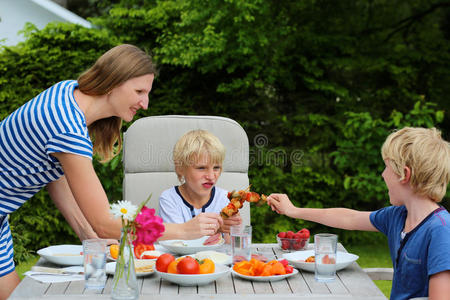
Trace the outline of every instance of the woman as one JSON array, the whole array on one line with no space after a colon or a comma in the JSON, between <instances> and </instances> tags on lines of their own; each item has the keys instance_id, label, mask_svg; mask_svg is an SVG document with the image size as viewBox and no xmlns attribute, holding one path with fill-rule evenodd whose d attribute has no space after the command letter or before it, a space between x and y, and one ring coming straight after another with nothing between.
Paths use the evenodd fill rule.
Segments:
<instances>
[{"instance_id":1,"label":"woman","mask_svg":"<svg viewBox=\"0 0 450 300\"><path fill-rule=\"evenodd\" d=\"M80 239L97 238L119 238L121 225L119 220L111 218L108 199L92 165L92 155L97 154L104 161L110 160L121 148L120 128L123 120L130 122L139 109L148 109L148 95L151 90L156 70L151 58L144 52L135 46L125 44L117 46L103 54L94 65L82 74L77 81L71 80L59 82L20 107L0 123L0 299L6 299L20 281L14 269L12 240L7 217L43 187L47 187L50 196ZM180 224L167 224L164 238L176 238L183 234L187 237L196 237L195 229L201 225L202 220L197 220L180 226ZM214 229L222 220L208 220ZM113 149L117 143L117 152Z\"/></svg>"}]
</instances>

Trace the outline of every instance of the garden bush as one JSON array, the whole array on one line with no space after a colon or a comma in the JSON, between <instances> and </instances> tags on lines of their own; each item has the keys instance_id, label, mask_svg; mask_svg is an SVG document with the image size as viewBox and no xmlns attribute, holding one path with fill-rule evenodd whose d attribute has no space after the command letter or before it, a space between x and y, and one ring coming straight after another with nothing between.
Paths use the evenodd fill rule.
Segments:
<instances>
[{"instance_id":1,"label":"garden bush","mask_svg":"<svg viewBox=\"0 0 450 300\"><path fill-rule=\"evenodd\" d=\"M249 175L253 190L262 193L282 192L288 194L296 205L308 207L328 207L339 206L372 211L389 204L387 192L381 176L383 164L379 150L385 138L393 129L405 126L441 127L446 140L450 137L449 109L450 47L447 23L449 15L438 2L421 0L407 1L302 1L252 0L172 1L118 0L108 6L108 13L89 19L96 25L92 30L69 24L50 24L41 31L29 24L25 30L26 41L14 47L3 47L0 51L0 120L43 90L60 80L74 79L103 52L120 43L132 43L152 53L161 73L153 85L148 111L139 111L136 118L162 114L217 115L232 118L240 123L248 134L251 146ZM50 244L76 242L76 237L43 190L10 216L17 260L25 258L28 252ZM334 230L315 224L276 215L267 207L253 207L254 242L274 242L276 232L307 227L313 232L330 231L339 233L341 242L380 241L380 234ZM120 155L107 164L93 163L110 201L121 200L122 166ZM447 207L447 196L442 204Z\"/></svg>"}]
</instances>

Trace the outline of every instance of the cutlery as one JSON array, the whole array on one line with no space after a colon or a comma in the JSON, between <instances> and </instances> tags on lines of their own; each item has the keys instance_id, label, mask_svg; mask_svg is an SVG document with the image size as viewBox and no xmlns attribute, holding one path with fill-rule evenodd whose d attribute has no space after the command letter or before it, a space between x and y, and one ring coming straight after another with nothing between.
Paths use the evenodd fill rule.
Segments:
<instances>
[{"instance_id":1,"label":"cutlery","mask_svg":"<svg viewBox=\"0 0 450 300\"><path fill-rule=\"evenodd\" d=\"M47 267L33 266L31 269L31 271L35 272L39 272L32 275L82 275L85 273L81 271L70 271L63 268L53 268Z\"/></svg>"}]
</instances>

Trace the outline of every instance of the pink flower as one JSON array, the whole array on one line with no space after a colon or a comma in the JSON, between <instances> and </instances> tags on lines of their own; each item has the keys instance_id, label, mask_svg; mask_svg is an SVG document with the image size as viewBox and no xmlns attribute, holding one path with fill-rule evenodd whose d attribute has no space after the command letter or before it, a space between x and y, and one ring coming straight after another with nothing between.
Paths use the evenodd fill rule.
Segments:
<instances>
[{"instance_id":1,"label":"pink flower","mask_svg":"<svg viewBox=\"0 0 450 300\"><path fill-rule=\"evenodd\" d=\"M163 224L163 220L159 216L155 216L155 209L150 209L145 206L141 208L141 212L137 215L135 220L136 224L136 239L132 242L135 246L137 243L152 244L160 237L161 237L165 229Z\"/></svg>"}]
</instances>

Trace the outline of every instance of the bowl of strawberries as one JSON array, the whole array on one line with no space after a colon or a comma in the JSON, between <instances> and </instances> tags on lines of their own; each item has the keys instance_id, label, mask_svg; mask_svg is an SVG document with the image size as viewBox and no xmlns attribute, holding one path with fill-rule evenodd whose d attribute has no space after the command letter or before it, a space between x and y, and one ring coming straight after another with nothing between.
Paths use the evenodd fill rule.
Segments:
<instances>
[{"instance_id":1,"label":"bowl of strawberries","mask_svg":"<svg viewBox=\"0 0 450 300\"><path fill-rule=\"evenodd\" d=\"M288 251L292 250L296 251L301 250L306 250L309 245L310 233L308 229L304 228L296 232L290 231L285 232L281 232L277 234L277 240L279 247L283 250Z\"/></svg>"}]
</instances>

